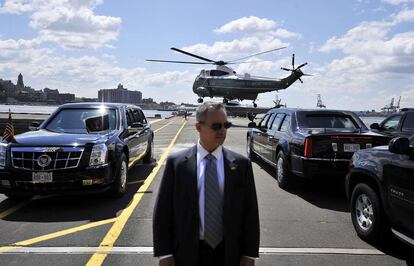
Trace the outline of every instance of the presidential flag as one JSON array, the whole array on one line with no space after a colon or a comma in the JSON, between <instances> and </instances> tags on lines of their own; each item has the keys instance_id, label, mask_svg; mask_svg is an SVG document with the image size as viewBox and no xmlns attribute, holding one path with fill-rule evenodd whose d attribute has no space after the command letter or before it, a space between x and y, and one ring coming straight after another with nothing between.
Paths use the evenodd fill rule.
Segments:
<instances>
[{"instance_id":1,"label":"presidential flag","mask_svg":"<svg viewBox=\"0 0 414 266\"><path fill-rule=\"evenodd\" d=\"M8 121L6 125L5 130L3 134L3 141L5 140L9 142L16 143L16 141L14 137L14 127L12 122L12 118L10 108L9 110L9 114Z\"/></svg>"}]
</instances>

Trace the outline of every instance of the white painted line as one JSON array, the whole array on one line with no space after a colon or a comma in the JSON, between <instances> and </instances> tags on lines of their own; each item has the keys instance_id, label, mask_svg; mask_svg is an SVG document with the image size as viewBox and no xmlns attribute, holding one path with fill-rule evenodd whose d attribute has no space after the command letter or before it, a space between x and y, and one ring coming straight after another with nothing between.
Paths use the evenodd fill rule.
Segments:
<instances>
[{"instance_id":1,"label":"white painted line","mask_svg":"<svg viewBox=\"0 0 414 266\"><path fill-rule=\"evenodd\" d=\"M143 255L153 255L153 246L144 246L142 247L112 247L112 250L106 251L99 247L22 247L2 252L2 254L92 254L96 253L109 254L120 254ZM361 249L339 248L280 248L262 247L258 250L260 254L273 255L287 255L291 254L300 255L336 255L340 254L345 255L386 255L382 252L375 249Z\"/></svg>"}]
</instances>

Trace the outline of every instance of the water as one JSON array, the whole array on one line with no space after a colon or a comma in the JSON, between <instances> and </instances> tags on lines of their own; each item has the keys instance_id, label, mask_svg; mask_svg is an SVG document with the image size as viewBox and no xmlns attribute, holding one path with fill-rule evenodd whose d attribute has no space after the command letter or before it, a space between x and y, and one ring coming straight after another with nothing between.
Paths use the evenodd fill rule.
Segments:
<instances>
[{"instance_id":1,"label":"water","mask_svg":"<svg viewBox=\"0 0 414 266\"><path fill-rule=\"evenodd\" d=\"M360 118L369 129L369 126L374 123L378 123L382 122L385 118L386 117L360 117Z\"/></svg>"},{"instance_id":2,"label":"water","mask_svg":"<svg viewBox=\"0 0 414 266\"><path fill-rule=\"evenodd\" d=\"M14 113L22 113L45 114L49 114L56 110L57 106L44 106L22 105L0 105L0 112L8 112L9 110ZM143 110L144 113L146 117L153 117L157 114L160 114L162 118L168 117L172 115L172 111L167 111L147 110Z\"/></svg>"}]
</instances>

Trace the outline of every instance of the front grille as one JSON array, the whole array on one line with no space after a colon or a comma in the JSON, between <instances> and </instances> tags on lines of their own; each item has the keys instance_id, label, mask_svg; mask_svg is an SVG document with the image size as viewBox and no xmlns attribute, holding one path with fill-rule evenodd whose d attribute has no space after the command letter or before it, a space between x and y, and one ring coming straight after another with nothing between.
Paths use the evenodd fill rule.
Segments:
<instances>
[{"instance_id":1,"label":"front grille","mask_svg":"<svg viewBox=\"0 0 414 266\"><path fill-rule=\"evenodd\" d=\"M84 150L84 148L80 147L13 147L11 150L11 159L13 168L29 170L41 171L45 171L67 169L74 168L78 167L80 161Z\"/></svg>"}]
</instances>

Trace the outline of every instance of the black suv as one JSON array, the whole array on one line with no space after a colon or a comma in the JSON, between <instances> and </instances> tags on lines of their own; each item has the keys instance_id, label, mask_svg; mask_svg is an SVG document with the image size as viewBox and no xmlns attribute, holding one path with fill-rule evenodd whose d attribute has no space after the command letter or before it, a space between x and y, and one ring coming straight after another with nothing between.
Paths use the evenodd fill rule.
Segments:
<instances>
[{"instance_id":1,"label":"black suv","mask_svg":"<svg viewBox=\"0 0 414 266\"><path fill-rule=\"evenodd\" d=\"M375 133L371 133L355 113L348 111L330 110L292 109L276 108L269 111L257 125L253 122L249 124L250 129L247 134L247 154L253 161L257 156L276 168L277 182L281 188L287 188L295 175L310 178L323 175L344 177L348 171L349 161L355 151L388 143L388 138Z\"/></svg>"},{"instance_id":2,"label":"black suv","mask_svg":"<svg viewBox=\"0 0 414 266\"><path fill-rule=\"evenodd\" d=\"M36 194L50 194L109 191L113 196L121 196L125 193L128 177L128 168L141 159L147 163L152 161L153 149L153 133L141 109L132 105L107 103L77 103L62 105L47 119L40 125L32 122L31 128L36 130L16 135L14 142L0 142L0 193L4 193L9 197L19 198Z\"/></svg>"},{"instance_id":3,"label":"black suv","mask_svg":"<svg viewBox=\"0 0 414 266\"><path fill-rule=\"evenodd\" d=\"M376 123L371 124L370 127L373 131L387 136L391 139L395 137L409 137L414 134L414 108L403 108L400 112L392 114L385 119L380 124Z\"/></svg>"},{"instance_id":4,"label":"black suv","mask_svg":"<svg viewBox=\"0 0 414 266\"><path fill-rule=\"evenodd\" d=\"M369 241L377 241L390 229L397 237L414 246L414 136L409 139L401 137L395 138L390 141L389 146L382 146L357 152L353 155L351 167L350 171L346 178L346 188L347 194L350 199L350 206L352 221L357 234L362 238Z\"/></svg>"}]
</instances>

